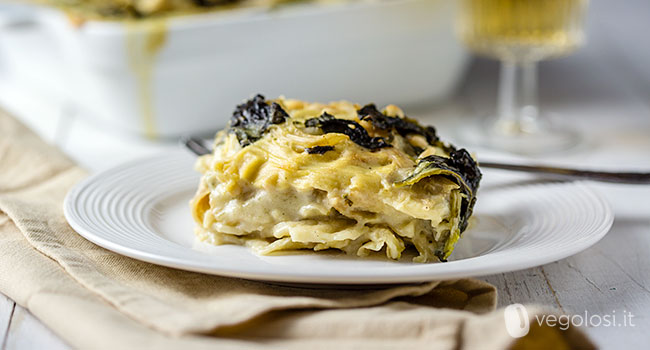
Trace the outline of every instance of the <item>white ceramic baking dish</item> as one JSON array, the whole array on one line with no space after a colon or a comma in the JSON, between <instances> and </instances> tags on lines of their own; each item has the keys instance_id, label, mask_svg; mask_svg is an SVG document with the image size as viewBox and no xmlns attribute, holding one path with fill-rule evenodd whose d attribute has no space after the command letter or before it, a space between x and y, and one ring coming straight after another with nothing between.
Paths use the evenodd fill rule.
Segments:
<instances>
[{"instance_id":1,"label":"white ceramic baking dish","mask_svg":"<svg viewBox=\"0 0 650 350\"><path fill-rule=\"evenodd\" d=\"M88 115L101 119L123 130L154 137L172 137L184 134L207 133L225 125L235 105L252 94L261 93L270 97L281 95L294 98L324 101L346 99L362 103L375 102L381 105L391 103L409 106L440 100L449 94L460 77L466 62L466 54L453 35L455 0L379 0L331 4L309 4L289 6L274 10L243 10L174 17L161 21L124 22L90 21L76 27L60 10L43 9L33 12L30 20L41 33L28 40L16 39L16 30L25 35L25 25L4 25L2 44L5 62L13 71L25 73L26 78L66 96Z\"/></svg>"}]
</instances>

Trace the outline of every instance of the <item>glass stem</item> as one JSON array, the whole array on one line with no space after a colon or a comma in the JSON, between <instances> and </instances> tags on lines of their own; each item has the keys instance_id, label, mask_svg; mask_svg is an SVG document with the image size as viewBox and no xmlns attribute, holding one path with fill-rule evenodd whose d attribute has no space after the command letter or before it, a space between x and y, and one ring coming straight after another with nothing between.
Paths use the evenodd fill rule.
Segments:
<instances>
[{"instance_id":1,"label":"glass stem","mask_svg":"<svg viewBox=\"0 0 650 350\"><path fill-rule=\"evenodd\" d=\"M495 126L498 132L509 134L534 133L540 129L539 122L539 113L537 99L537 62L511 62L503 61L501 65L498 105L498 118Z\"/></svg>"}]
</instances>

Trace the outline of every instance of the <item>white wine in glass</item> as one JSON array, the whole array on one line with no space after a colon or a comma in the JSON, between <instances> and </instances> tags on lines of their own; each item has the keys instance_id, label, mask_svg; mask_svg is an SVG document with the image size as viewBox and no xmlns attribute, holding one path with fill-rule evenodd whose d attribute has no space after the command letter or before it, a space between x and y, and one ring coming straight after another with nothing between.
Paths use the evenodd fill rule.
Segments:
<instances>
[{"instance_id":1,"label":"white wine in glass","mask_svg":"<svg viewBox=\"0 0 650 350\"><path fill-rule=\"evenodd\" d=\"M467 130L462 136L469 141L495 148L521 153L540 153L572 147L578 140L577 134L565 129L553 129L546 119L540 118L537 100L537 61L568 54L584 42L583 21L588 0L461 0L462 4L458 24L458 30L461 38L470 49L480 55L498 59L502 62L497 113L496 117L489 120L487 124Z\"/></svg>"}]
</instances>

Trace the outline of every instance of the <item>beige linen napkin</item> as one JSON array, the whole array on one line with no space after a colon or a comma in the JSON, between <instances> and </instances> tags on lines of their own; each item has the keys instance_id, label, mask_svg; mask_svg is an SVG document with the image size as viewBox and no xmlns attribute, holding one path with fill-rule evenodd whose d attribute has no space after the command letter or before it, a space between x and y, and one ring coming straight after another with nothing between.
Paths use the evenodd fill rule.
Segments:
<instances>
[{"instance_id":1,"label":"beige linen napkin","mask_svg":"<svg viewBox=\"0 0 650 350\"><path fill-rule=\"evenodd\" d=\"M487 283L473 279L392 286L375 289L359 289L340 287L317 289L286 286L186 272L145 263L115 254L86 241L69 227L62 214L62 201L67 191L87 174L64 155L0 110L0 291L28 309L74 347L100 349L128 348L151 349L199 348L250 349L263 347L283 349L366 349L431 349L499 349L533 345L546 346L555 345L590 348L590 343L576 330L561 331L553 328L533 327L527 337L516 340L506 333L503 312L494 310L496 303L496 289ZM528 309L530 319L544 310L533 307Z\"/></svg>"}]
</instances>

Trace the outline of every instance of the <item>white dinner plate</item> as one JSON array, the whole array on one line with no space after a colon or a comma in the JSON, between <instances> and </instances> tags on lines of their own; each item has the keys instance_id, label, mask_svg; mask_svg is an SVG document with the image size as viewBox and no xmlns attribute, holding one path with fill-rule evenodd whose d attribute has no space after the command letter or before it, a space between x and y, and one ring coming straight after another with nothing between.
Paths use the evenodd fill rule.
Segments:
<instances>
[{"instance_id":1,"label":"white dinner plate","mask_svg":"<svg viewBox=\"0 0 650 350\"><path fill-rule=\"evenodd\" d=\"M294 283L345 284L373 284L415 282L485 275L523 269L555 261L579 252L593 245L607 233L613 221L613 215L607 203L583 182L538 182L529 177L498 171L485 170L472 223L462 236L448 263L412 263L408 257L397 262L383 259L363 259L332 252L307 252L270 256L257 256L245 247L231 245L215 246L195 242L193 233L194 223L190 214L189 201L198 185L199 175L193 170L194 156L179 151L124 164L90 177L77 185L68 193L64 205L65 216L74 230L93 243L120 254L159 265L211 274L259 280Z\"/></svg>"}]
</instances>

